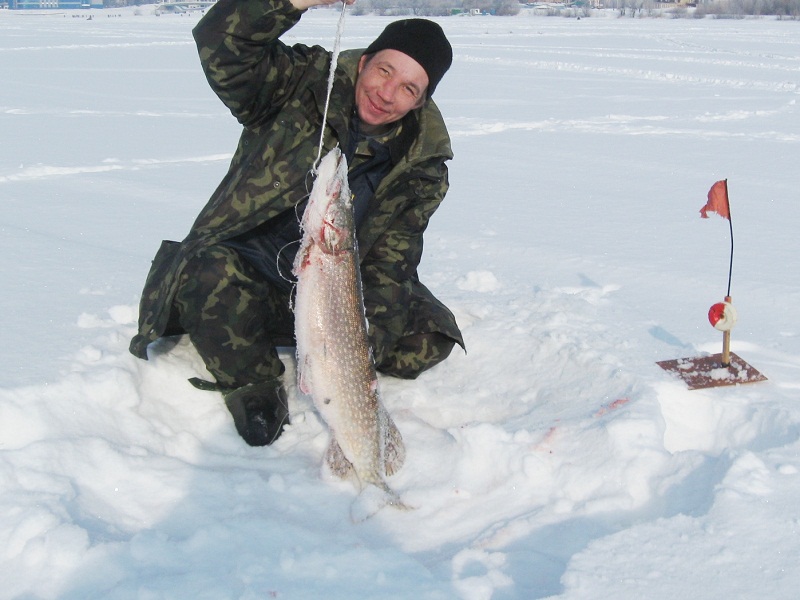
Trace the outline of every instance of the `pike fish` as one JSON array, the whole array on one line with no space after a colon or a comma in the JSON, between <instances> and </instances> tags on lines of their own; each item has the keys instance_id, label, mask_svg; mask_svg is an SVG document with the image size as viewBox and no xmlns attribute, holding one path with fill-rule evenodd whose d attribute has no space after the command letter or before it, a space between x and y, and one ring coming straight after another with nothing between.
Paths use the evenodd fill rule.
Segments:
<instances>
[{"instance_id":1,"label":"pike fish","mask_svg":"<svg viewBox=\"0 0 800 600\"><path fill-rule=\"evenodd\" d=\"M368 338L355 231L352 200L347 177L347 161L338 148L334 148L322 159L301 223L303 235L293 269L297 282L294 304L299 387L302 392L311 396L317 409L331 431L331 441L326 454L326 460L333 473L342 478L355 477L362 492L377 489L381 505L390 504L404 508L396 493L387 486L385 477L394 473L403 465L405 452L401 434L381 402L376 372Z\"/></svg>"}]
</instances>

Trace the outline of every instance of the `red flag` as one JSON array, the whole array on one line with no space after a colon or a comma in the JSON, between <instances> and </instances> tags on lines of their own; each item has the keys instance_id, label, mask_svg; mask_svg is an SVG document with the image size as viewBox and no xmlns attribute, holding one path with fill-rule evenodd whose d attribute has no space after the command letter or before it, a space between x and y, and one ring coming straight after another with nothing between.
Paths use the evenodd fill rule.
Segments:
<instances>
[{"instance_id":1,"label":"red flag","mask_svg":"<svg viewBox=\"0 0 800 600\"><path fill-rule=\"evenodd\" d=\"M727 188L727 180L722 180L716 182L711 188L708 194L708 201L704 207L700 211L702 218L709 218L707 212L709 211L717 213L720 216L730 220L730 212Z\"/></svg>"}]
</instances>

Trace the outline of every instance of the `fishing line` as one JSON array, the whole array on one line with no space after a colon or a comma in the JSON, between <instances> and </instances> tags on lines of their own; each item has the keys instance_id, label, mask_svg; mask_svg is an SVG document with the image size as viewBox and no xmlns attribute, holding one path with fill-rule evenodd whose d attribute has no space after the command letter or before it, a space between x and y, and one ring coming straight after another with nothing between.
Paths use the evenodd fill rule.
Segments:
<instances>
[{"instance_id":1,"label":"fishing line","mask_svg":"<svg viewBox=\"0 0 800 600\"><path fill-rule=\"evenodd\" d=\"M337 66L340 49L340 45L344 27L344 21L347 5L346 1L342 0L342 8L337 27L337 31L332 54L327 88L327 92L323 116L322 126L320 136L319 148L317 158L312 167L311 173L316 175L321 158L323 149L324 135L327 118L327 114L333 86L336 66Z\"/></svg>"},{"instance_id":2,"label":"fishing line","mask_svg":"<svg viewBox=\"0 0 800 600\"><path fill-rule=\"evenodd\" d=\"M311 168L310 173L312 179L318 175L318 168L321 161L324 144L324 134L327 121L327 117L335 76L335 72L338 62L344 26L344 22L347 5L346 0L342 0L342 7L338 22L328 77L326 97L323 113L323 118L321 128L319 145L317 157ZM301 244L299 240L298 242L290 242L280 249L276 258L276 267L280 276L288 282L296 284L296 282L284 276L281 272L279 264L280 260L280 255L287 247L293 243ZM310 195L310 188L313 187L313 182L309 182L307 175L306 182L307 195ZM294 206L298 221L301 221L301 215L296 213L299 205ZM293 303L293 299L290 299L290 308Z\"/></svg>"},{"instance_id":3,"label":"fishing line","mask_svg":"<svg viewBox=\"0 0 800 600\"><path fill-rule=\"evenodd\" d=\"M290 277L284 274L281 268L280 262L281 256L286 249L295 244L299 246L301 243L301 239L296 241L288 242L278 250L276 257L276 270L279 277L288 283L293 284L297 282Z\"/></svg>"}]
</instances>

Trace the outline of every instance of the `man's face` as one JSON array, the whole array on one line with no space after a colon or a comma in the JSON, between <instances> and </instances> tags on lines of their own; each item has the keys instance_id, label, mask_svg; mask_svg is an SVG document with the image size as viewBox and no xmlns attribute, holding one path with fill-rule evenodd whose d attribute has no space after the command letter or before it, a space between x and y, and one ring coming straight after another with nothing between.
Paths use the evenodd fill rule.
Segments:
<instances>
[{"instance_id":1,"label":"man's face","mask_svg":"<svg viewBox=\"0 0 800 600\"><path fill-rule=\"evenodd\" d=\"M420 64L404 53L391 49L384 49L371 56L362 56L359 63L359 74L355 88L355 98L358 114L362 122L372 126L379 126L400 120L410 111L423 104L428 84L428 76Z\"/></svg>"}]
</instances>

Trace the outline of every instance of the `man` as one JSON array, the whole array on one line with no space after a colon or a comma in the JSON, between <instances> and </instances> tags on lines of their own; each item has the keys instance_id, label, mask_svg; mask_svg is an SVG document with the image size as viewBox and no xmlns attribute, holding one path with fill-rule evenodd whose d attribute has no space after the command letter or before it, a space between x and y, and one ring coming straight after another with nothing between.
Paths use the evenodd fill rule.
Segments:
<instances>
[{"instance_id":1,"label":"man","mask_svg":"<svg viewBox=\"0 0 800 600\"><path fill-rule=\"evenodd\" d=\"M285 45L277 38L298 22L306 8L339 0L220 0L193 30L201 61L211 87L244 127L228 172L182 242L164 241L153 262L141 299L138 334L131 340L131 353L146 360L148 344L163 336L187 333L217 383L194 380L195 386L222 391L238 432L250 446L272 444L290 417L281 378L284 368L275 347L292 343L294 327L290 304L293 285L291 268L300 237L298 221L310 188L309 174L318 155L332 54L319 46ZM431 95L452 61L452 50L441 28L430 20L412 19L391 23L367 49L340 53L323 136L323 154L339 144L347 158L354 201L365 306L376 367L382 373L411 379L445 359L456 344L465 345L452 313L419 281L417 274L424 230L448 189L446 161L453 157L446 128Z\"/></svg>"}]
</instances>

